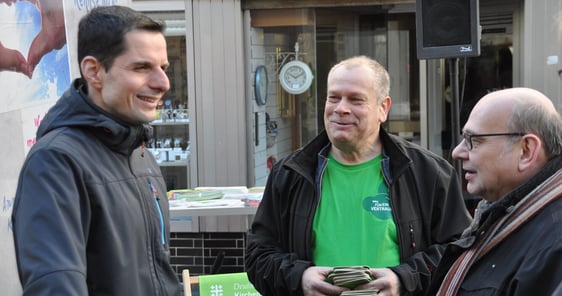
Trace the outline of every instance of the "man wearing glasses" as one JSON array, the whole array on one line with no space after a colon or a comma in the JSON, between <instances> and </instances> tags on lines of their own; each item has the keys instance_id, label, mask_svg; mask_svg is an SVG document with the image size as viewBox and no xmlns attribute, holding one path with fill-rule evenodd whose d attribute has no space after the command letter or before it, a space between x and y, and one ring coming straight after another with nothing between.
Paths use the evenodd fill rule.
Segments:
<instances>
[{"instance_id":1,"label":"man wearing glasses","mask_svg":"<svg viewBox=\"0 0 562 296\"><path fill-rule=\"evenodd\" d=\"M473 224L466 230L458 241L449 244L439 265L433 273L433 281L426 295L551 295L562 279L562 120L551 101L540 92L527 88L511 88L490 93L482 98L474 107L463 129L463 139L453 150L453 157L462 160L464 175L467 182L467 192L483 197L476 210Z\"/></svg>"}]
</instances>

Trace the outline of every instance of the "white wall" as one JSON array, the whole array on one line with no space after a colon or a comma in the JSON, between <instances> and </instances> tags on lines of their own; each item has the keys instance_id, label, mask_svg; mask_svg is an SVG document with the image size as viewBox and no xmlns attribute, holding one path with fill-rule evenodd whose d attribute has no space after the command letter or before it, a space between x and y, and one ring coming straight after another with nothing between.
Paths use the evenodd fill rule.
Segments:
<instances>
[{"instance_id":1,"label":"white wall","mask_svg":"<svg viewBox=\"0 0 562 296\"><path fill-rule=\"evenodd\" d=\"M561 26L562 1L558 0L525 0L523 11L522 25L523 33L522 43L524 47L523 54L522 85L542 91L550 98L558 109L562 114L562 81L558 76L557 71L562 69L562 30Z\"/></svg>"},{"instance_id":2,"label":"white wall","mask_svg":"<svg viewBox=\"0 0 562 296\"><path fill-rule=\"evenodd\" d=\"M246 91L246 67L244 53L242 12L240 0L193 0L185 0L186 10L186 36L187 46L189 107L192 117L190 129L191 145L195 145L195 151L191 150L192 164L196 156L196 180L192 179L191 186L248 186L247 172L248 168L247 155L248 148L247 137L248 129L246 111L246 107L250 100Z\"/></svg>"}]
</instances>

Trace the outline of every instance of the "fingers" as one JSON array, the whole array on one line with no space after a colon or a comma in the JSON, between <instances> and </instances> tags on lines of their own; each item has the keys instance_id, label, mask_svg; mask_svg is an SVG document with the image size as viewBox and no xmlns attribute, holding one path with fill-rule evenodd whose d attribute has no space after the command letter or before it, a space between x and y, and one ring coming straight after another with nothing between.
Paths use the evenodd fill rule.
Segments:
<instances>
[{"instance_id":1,"label":"fingers","mask_svg":"<svg viewBox=\"0 0 562 296\"><path fill-rule=\"evenodd\" d=\"M51 50L49 49L48 49L46 44L44 40L44 35L41 34L42 30L34 39L31 44L28 55L28 59L27 59L29 66L30 71L32 74L34 70L37 65L40 61L43 56Z\"/></svg>"},{"instance_id":2,"label":"fingers","mask_svg":"<svg viewBox=\"0 0 562 296\"><path fill-rule=\"evenodd\" d=\"M43 1L38 6L40 10L42 19L42 26L40 31L31 44L27 59L31 74L44 55L45 55L51 51L60 49L66 44L66 38L64 20L64 13L61 0L50 0L48 1Z\"/></svg>"},{"instance_id":3,"label":"fingers","mask_svg":"<svg viewBox=\"0 0 562 296\"><path fill-rule=\"evenodd\" d=\"M306 269L302 276L302 288L305 296L317 296L338 295L345 291L349 289L337 286L336 286L326 282L326 278L328 274L332 269L331 267L318 267L314 266Z\"/></svg>"},{"instance_id":4,"label":"fingers","mask_svg":"<svg viewBox=\"0 0 562 296\"><path fill-rule=\"evenodd\" d=\"M8 5L9 6L10 6L18 0L0 0L0 3L3 3Z\"/></svg>"},{"instance_id":5,"label":"fingers","mask_svg":"<svg viewBox=\"0 0 562 296\"><path fill-rule=\"evenodd\" d=\"M50 0L46 1L36 0L27 0L36 4L41 14L42 22L42 27L40 32L33 40L29 49L27 60L19 51L4 48L0 42L0 70L4 70L18 72L22 73L31 78L33 72L38 63L41 61L42 57L51 51L61 49L66 43L66 39L64 19L64 14L62 0ZM0 3L4 3L10 5L17 1L13 0L0 0Z\"/></svg>"},{"instance_id":6,"label":"fingers","mask_svg":"<svg viewBox=\"0 0 562 296\"><path fill-rule=\"evenodd\" d=\"M31 75L28 64L23 56L19 51L5 48L0 44L0 70L19 72L24 74L30 78Z\"/></svg>"},{"instance_id":7,"label":"fingers","mask_svg":"<svg viewBox=\"0 0 562 296\"><path fill-rule=\"evenodd\" d=\"M376 279L368 284L372 287L379 290L379 295L384 296L396 296L400 295L400 291L401 287L400 281L397 275L391 270L387 268L381 268L377 269L371 269L371 273Z\"/></svg>"},{"instance_id":8,"label":"fingers","mask_svg":"<svg viewBox=\"0 0 562 296\"><path fill-rule=\"evenodd\" d=\"M42 0L38 6L41 14L42 22L42 28L40 33L47 37L43 39L48 43L46 47L50 50L61 49L66 42L64 15L63 5L62 0Z\"/></svg>"}]
</instances>

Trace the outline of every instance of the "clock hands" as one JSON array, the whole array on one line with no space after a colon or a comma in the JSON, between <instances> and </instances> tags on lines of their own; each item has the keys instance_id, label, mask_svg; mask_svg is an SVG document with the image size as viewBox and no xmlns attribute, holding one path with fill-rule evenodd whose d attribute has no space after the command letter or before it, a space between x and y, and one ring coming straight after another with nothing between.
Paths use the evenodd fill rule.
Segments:
<instances>
[{"instance_id":1,"label":"clock hands","mask_svg":"<svg viewBox=\"0 0 562 296\"><path fill-rule=\"evenodd\" d=\"M290 68L289 70L288 68L287 74L294 78L297 78L303 75L304 73L304 72L297 68ZM293 75L293 73L296 73L296 75Z\"/></svg>"},{"instance_id":2,"label":"clock hands","mask_svg":"<svg viewBox=\"0 0 562 296\"><path fill-rule=\"evenodd\" d=\"M279 77L281 85L286 91L292 94L300 94L310 87L313 77L309 67L304 62L295 60L296 61L291 61L282 66Z\"/></svg>"}]
</instances>

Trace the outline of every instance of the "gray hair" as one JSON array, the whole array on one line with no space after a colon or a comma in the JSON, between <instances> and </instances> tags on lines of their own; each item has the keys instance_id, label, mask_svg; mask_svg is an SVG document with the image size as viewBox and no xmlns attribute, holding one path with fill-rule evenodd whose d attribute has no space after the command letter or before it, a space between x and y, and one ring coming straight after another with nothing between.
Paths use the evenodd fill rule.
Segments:
<instances>
[{"instance_id":1,"label":"gray hair","mask_svg":"<svg viewBox=\"0 0 562 296\"><path fill-rule=\"evenodd\" d=\"M379 102L388 96L390 91L390 79L389 74L385 68L381 64L374 60L366 56L356 56L341 61L337 64L332 67L328 75L329 78L334 70L340 67L344 67L347 69L363 66L365 66L372 70L374 83L373 87L377 94Z\"/></svg>"},{"instance_id":2,"label":"gray hair","mask_svg":"<svg viewBox=\"0 0 562 296\"><path fill-rule=\"evenodd\" d=\"M526 101L518 104L514 107L513 112L509 120L508 125L509 129L515 132L519 132L521 131L535 134L541 139L544 144L547 157L550 159L559 155L562 154L562 119L559 113L555 112L551 112L544 107L546 106L530 101Z\"/></svg>"}]
</instances>

